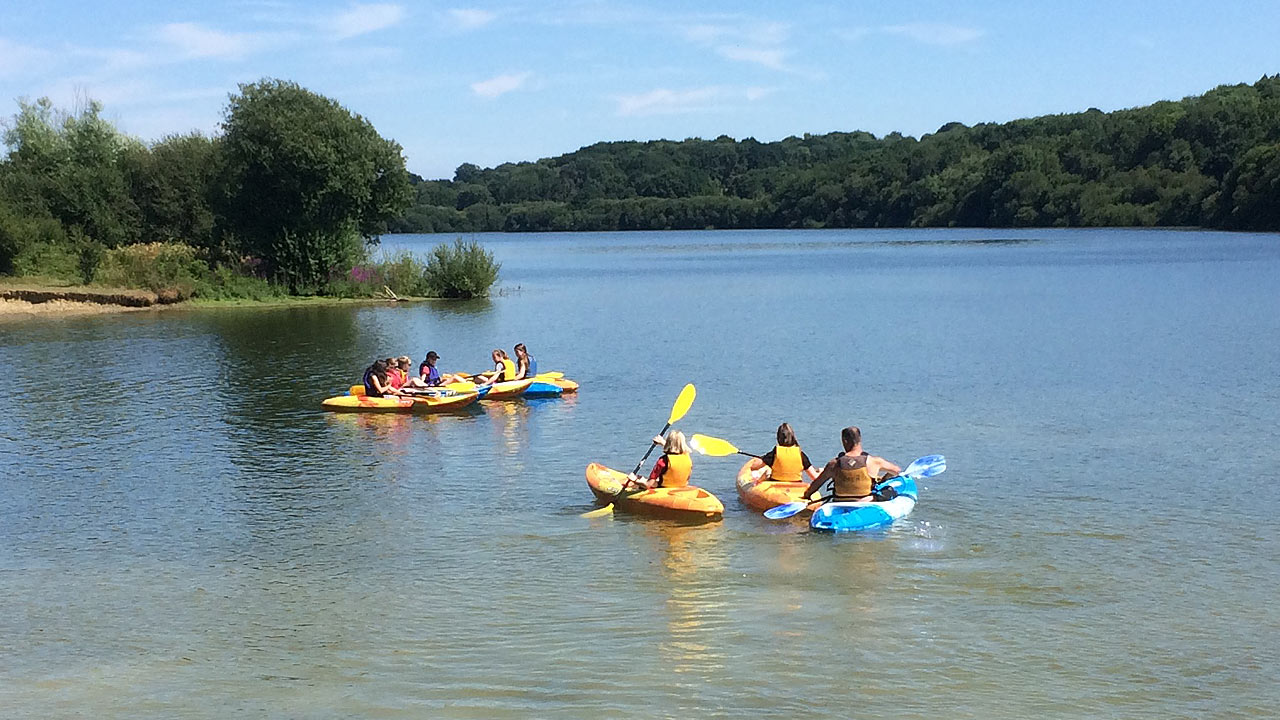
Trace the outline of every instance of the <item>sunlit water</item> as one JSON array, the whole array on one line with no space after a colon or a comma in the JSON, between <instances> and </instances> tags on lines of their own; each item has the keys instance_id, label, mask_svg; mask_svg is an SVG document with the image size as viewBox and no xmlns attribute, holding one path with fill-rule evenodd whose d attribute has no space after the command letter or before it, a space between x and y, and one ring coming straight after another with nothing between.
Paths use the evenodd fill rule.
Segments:
<instances>
[{"instance_id":1,"label":"sunlit water","mask_svg":"<svg viewBox=\"0 0 1280 720\"><path fill-rule=\"evenodd\" d=\"M503 263L501 293L490 302L199 310L0 322L0 360L9 384L0 415L0 717L582 717L1185 718L1274 716L1280 697L1280 441L1280 236L1158 231L790 231L481 236ZM634 467L686 381L698 385L697 402L678 428L722 437L753 453L769 449L777 423L789 420L815 462L836 454L840 427L860 424L870 450L898 461L944 452L950 469L925 483L916 512L886 532L839 538L810 534L802 522L772 523L740 507L732 486L740 458L695 458L694 480L726 501L724 522L696 527L621 516L589 521L585 464ZM527 342L544 370L560 369L583 384L578 397L485 405L473 413L406 417L325 414L319 400L344 390L374 356L440 352L444 369L481 370L491 348ZM395 236L383 245L421 250L448 237Z\"/></svg>"}]
</instances>

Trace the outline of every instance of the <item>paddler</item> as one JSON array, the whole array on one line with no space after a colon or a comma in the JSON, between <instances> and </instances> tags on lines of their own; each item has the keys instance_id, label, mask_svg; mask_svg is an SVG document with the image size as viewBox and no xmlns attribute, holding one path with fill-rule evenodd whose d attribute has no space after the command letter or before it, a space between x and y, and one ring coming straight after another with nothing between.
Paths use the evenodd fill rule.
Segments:
<instances>
[{"instance_id":1,"label":"paddler","mask_svg":"<svg viewBox=\"0 0 1280 720\"><path fill-rule=\"evenodd\" d=\"M362 381L365 388L365 396L370 397L381 397L389 395L399 394L389 385L387 360L376 360L364 373Z\"/></svg>"},{"instance_id":2,"label":"paddler","mask_svg":"<svg viewBox=\"0 0 1280 720\"><path fill-rule=\"evenodd\" d=\"M422 388L437 387L465 380L461 376L453 374L442 375L434 365L439 358L439 354L432 350L427 352L424 360L419 367L419 375L409 379L409 387Z\"/></svg>"},{"instance_id":3,"label":"paddler","mask_svg":"<svg viewBox=\"0 0 1280 720\"><path fill-rule=\"evenodd\" d=\"M475 382L479 385L489 385L501 381L508 381L516 379L516 365L502 349L494 349L491 354L496 367L493 371L475 376Z\"/></svg>"},{"instance_id":4,"label":"paddler","mask_svg":"<svg viewBox=\"0 0 1280 720\"><path fill-rule=\"evenodd\" d=\"M684 434L680 431L673 430L665 438L660 435L654 437L653 443L662 446L664 454L657 460L647 480L642 479L633 473L628 476L631 482L643 488L661 487L670 488L688 486L692 468L691 458Z\"/></svg>"},{"instance_id":5,"label":"paddler","mask_svg":"<svg viewBox=\"0 0 1280 720\"><path fill-rule=\"evenodd\" d=\"M523 343L517 343L513 349L516 355L516 370L514 379L521 380L535 377L537 374L537 363L529 354L526 347Z\"/></svg>"},{"instance_id":6,"label":"paddler","mask_svg":"<svg viewBox=\"0 0 1280 720\"><path fill-rule=\"evenodd\" d=\"M863 450L861 432L855 425L841 430L841 440L844 451L829 462L807 488L804 495L805 499L814 499L814 493L818 492L826 482L833 481L833 494L828 500L842 502L888 500L891 496L873 494L873 488L879 478L896 476L902 471L899 466L883 458L870 455Z\"/></svg>"},{"instance_id":7,"label":"paddler","mask_svg":"<svg viewBox=\"0 0 1280 720\"><path fill-rule=\"evenodd\" d=\"M770 481L800 482L803 473L811 480L820 474L813 466L809 458L800 448L792 428L788 423L784 422L778 427L776 435L777 443L775 447L760 458L763 465L771 468Z\"/></svg>"}]
</instances>

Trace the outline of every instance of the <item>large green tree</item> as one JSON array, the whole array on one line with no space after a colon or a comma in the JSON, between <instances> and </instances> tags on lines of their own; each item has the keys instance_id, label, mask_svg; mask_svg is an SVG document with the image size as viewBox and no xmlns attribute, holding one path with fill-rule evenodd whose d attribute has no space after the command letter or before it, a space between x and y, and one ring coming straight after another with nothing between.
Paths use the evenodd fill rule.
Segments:
<instances>
[{"instance_id":1,"label":"large green tree","mask_svg":"<svg viewBox=\"0 0 1280 720\"><path fill-rule=\"evenodd\" d=\"M331 100L285 80L268 79L239 86L240 93L231 96L223 125L219 202L221 229L231 235L231 245L262 261L266 272L289 286L292 292L308 292L322 287L331 272L349 267L359 257L363 242L372 241L389 220L399 217L412 201L413 193L399 144L381 137L367 120Z\"/></svg>"}]
</instances>

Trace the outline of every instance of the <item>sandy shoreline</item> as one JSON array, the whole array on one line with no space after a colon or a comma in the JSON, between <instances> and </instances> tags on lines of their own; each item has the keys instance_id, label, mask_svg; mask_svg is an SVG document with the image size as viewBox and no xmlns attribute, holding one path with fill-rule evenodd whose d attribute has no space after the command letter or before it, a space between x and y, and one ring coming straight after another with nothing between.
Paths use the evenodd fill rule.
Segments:
<instances>
[{"instance_id":1,"label":"sandy shoreline","mask_svg":"<svg viewBox=\"0 0 1280 720\"><path fill-rule=\"evenodd\" d=\"M113 304L64 300L59 299L36 303L8 298L0 298L0 318L17 318L47 316L86 315L151 310L155 307L135 307Z\"/></svg>"}]
</instances>

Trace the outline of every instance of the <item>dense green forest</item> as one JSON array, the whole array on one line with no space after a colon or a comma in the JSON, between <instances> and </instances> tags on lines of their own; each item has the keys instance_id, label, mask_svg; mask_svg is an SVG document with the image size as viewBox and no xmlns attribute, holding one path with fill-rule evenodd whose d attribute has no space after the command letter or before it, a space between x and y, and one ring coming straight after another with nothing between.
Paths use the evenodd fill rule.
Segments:
<instances>
[{"instance_id":1,"label":"dense green forest","mask_svg":"<svg viewBox=\"0 0 1280 720\"><path fill-rule=\"evenodd\" d=\"M953 122L920 139L894 134L879 138L864 132L807 135L770 143L732 139L599 143L559 157L482 169L468 163L458 167L453 180L415 181L416 202L390 229L403 232L434 232L824 227L1197 226L1234 229L1280 230L1280 78L1280 74L1249 84L1222 86L1200 96L1108 113L1095 110L969 127Z\"/></svg>"},{"instance_id":2,"label":"dense green forest","mask_svg":"<svg viewBox=\"0 0 1280 720\"><path fill-rule=\"evenodd\" d=\"M102 106L92 100L73 113L55 108L48 99L19 103L19 112L3 127L7 155L0 162L0 275L149 289L173 300L194 296L239 298L297 294L364 296L390 289L406 295L465 296L487 293L498 272L491 255L473 243L441 246L426 262L407 255L370 262L366 248L412 203L412 189L399 144L380 136L368 121L331 100L286 81L267 79L242 86L230 96L219 136L210 138L195 134L166 137L150 146L123 134L101 116Z\"/></svg>"}]
</instances>

